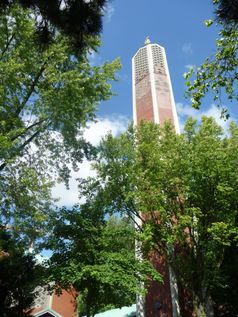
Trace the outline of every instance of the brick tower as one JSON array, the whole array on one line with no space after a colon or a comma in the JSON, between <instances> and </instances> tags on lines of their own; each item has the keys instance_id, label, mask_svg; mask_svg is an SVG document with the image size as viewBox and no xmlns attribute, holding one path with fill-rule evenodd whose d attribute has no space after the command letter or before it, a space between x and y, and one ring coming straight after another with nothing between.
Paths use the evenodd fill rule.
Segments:
<instances>
[{"instance_id":1,"label":"brick tower","mask_svg":"<svg viewBox=\"0 0 238 317\"><path fill-rule=\"evenodd\" d=\"M143 47L138 50L132 59L133 101L133 118L135 126L141 120L151 121L158 123L163 124L165 120L171 120L175 127L177 133L179 133L179 127L170 77L166 56L164 48L157 44L152 44L148 38L147 38Z\"/></svg>"},{"instance_id":2,"label":"brick tower","mask_svg":"<svg viewBox=\"0 0 238 317\"><path fill-rule=\"evenodd\" d=\"M145 45L138 50L132 59L132 76L133 98L133 117L134 125L138 125L141 120L162 124L167 120L171 120L177 133L179 133L179 127L177 114L173 94L166 56L164 48L157 44L152 44L147 36L145 41ZM156 268L163 276L164 280L164 284L160 284L156 282L152 282L147 294L146 298L137 298L137 317L153 317L157 316L170 317L180 317L178 301L178 293L176 280L172 270L162 257L154 255L151 260Z\"/></svg>"}]
</instances>

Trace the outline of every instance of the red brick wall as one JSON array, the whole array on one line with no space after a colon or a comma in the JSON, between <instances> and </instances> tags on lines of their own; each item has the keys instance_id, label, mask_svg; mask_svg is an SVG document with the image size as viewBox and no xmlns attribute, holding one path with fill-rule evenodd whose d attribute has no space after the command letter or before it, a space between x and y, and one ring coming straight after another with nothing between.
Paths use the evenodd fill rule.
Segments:
<instances>
[{"instance_id":1,"label":"red brick wall","mask_svg":"<svg viewBox=\"0 0 238 317\"><path fill-rule=\"evenodd\" d=\"M148 292L146 297L145 312L145 316L148 317L162 316L165 317L172 317L172 313L171 292L170 288L169 275L168 266L163 258L154 254L152 255L151 261L154 265L157 270L163 277L164 283L159 283L152 280L150 287L148 288ZM161 304L161 309L157 309L156 305L159 301Z\"/></svg>"},{"instance_id":2,"label":"red brick wall","mask_svg":"<svg viewBox=\"0 0 238 317\"><path fill-rule=\"evenodd\" d=\"M170 89L168 79L166 75L164 74L155 74L156 88L156 94L157 102L159 110L159 115L160 123L162 126L164 122L170 120L174 123L174 121L172 109L172 102Z\"/></svg>"},{"instance_id":3,"label":"red brick wall","mask_svg":"<svg viewBox=\"0 0 238 317\"><path fill-rule=\"evenodd\" d=\"M64 317L75 317L77 316L76 309L76 300L75 302L76 296L76 292L72 290L66 291L67 290L62 290L62 294L58 296L59 295L54 294L53 297L52 306L52 310L53 310Z\"/></svg>"},{"instance_id":4,"label":"red brick wall","mask_svg":"<svg viewBox=\"0 0 238 317\"><path fill-rule=\"evenodd\" d=\"M149 75L147 75L141 80L137 83L136 84L136 89L135 87L136 95L136 102L137 120L138 124L139 124L141 120L148 121L154 121L153 107L152 104L152 95L150 85L150 80Z\"/></svg>"}]
</instances>

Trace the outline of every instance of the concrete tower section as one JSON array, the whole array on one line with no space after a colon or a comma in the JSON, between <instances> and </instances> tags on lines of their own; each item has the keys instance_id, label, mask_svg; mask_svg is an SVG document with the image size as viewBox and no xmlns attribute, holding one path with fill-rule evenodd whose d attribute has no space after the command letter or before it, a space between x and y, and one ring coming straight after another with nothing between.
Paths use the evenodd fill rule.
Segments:
<instances>
[{"instance_id":1,"label":"concrete tower section","mask_svg":"<svg viewBox=\"0 0 238 317\"><path fill-rule=\"evenodd\" d=\"M165 51L165 49L159 45L150 42L149 37L145 41L145 45L138 50L132 59L133 112L133 117L134 125L138 125L141 120L157 123L162 125L167 120L171 120L177 133L179 133L179 126L168 66ZM151 256L151 261L156 269L161 273L164 279L164 284L152 282L148 290L146 298L138 297L137 302L137 317L152 317L156 316L171 317L180 317L180 312L178 298L178 290L176 280L172 268L168 265L163 257L155 254ZM138 249L136 254L139 254Z\"/></svg>"},{"instance_id":2,"label":"concrete tower section","mask_svg":"<svg viewBox=\"0 0 238 317\"><path fill-rule=\"evenodd\" d=\"M132 59L132 71L133 103L133 116L134 124L137 125L142 120L163 124L167 120L171 120L174 125L176 132L179 133L179 126L170 77L165 51L163 47L157 44L152 44L148 38L147 38L143 47L138 50Z\"/></svg>"}]
</instances>

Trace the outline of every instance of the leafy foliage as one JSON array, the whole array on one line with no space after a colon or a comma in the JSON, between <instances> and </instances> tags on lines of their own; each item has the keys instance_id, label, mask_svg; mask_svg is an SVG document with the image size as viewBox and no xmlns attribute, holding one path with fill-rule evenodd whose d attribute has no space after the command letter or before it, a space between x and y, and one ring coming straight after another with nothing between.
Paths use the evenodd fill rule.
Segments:
<instances>
[{"instance_id":1,"label":"leafy foliage","mask_svg":"<svg viewBox=\"0 0 238 317\"><path fill-rule=\"evenodd\" d=\"M192 105L195 109L199 109L203 98L206 94L211 93L213 96L213 100L221 112L221 116L225 118L229 118L229 112L226 105L227 101L234 102L238 101L238 93L236 88L238 76L237 70L238 62L238 54L237 47L238 37L237 22L238 2L233 0L229 1L215 0L212 2L217 6L216 17L216 21L219 28L218 37L216 41L216 53L210 57L206 58L203 64L196 68L191 68L190 71L184 74L186 80L187 90L186 95L191 98ZM211 27L215 20L208 20L204 22L207 27Z\"/></svg>"},{"instance_id":2,"label":"leafy foliage","mask_svg":"<svg viewBox=\"0 0 238 317\"><path fill-rule=\"evenodd\" d=\"M34 20L30 12L13 5L0 18L0 95L1 99L0 108L0 184L1 222L13 226L17 232L30 232L34 228L35 236L41 232L39 226L43 225L51 211L50 207L52 203L49 190L56 178L68 182L71 163L75 170L78 164L86 154L88 158L92 153L92 147L82 139L82 130L88 120L93 120L97 106L100 101L111 97L111 86L109 81L115 79L114 72L120 65L118 60L95 67L91 66L88 60L86 50L77 55L73 51L67 40L59 34L55 36L55 41L45 50L34 42ZM97 39L91 39L88 45L96 47L99 43Z\"/></svg>"},{"instance_id":3,"label":"leafy foliage","mask_svg":"<svg viewBox=\"0 0 238 317\"><path fill-rule=\"evenodd\" d=\"M221 269L226 266L225 253L234 248L237 244L238 233L237 228L238 211L237 196L237 186L238 178L236 173L238 161L237 125L232 124L230 128L230 137L224 136L222 129L215 123L213 119L204 117L200 126L190 118L186 124L184 134L176 135L172 126L168 124L162 128L151 123L144 123L137 129L130 129L118 138L114 138L110 135L101 143L98 160L94 165L98 176L83 183L82 193L91 201L100 199L106 212L114 213L121 212L137 222L139 235L142 242L142 250L146 256L152 249L166 257L176 273L178 281L191 292L194 301L206 306L208 300L215 290L226 288L229 282L229 276L232 280L232 272Z\"/></svg>"},{"instance_id":4,"label":"leafy foliage","mask_svg":"<svg viewBox=\"0 0 238 317\"><path fill-rule=\"evenodd\" d=\"M72 210L61 209L59 218L56 222L48 245L53 251L53 255L49 262L52 274L52 280L56 281L57 285L64 288L72 284L79 293L79 310L87 316L93 316L98 312L108 307L120 307L134 303L136 294L144 291L141 287L141 282L146 280L148 276L152 276L158 280L161 280L159 274L155 272L148 261L140 261L135 258L134 245L134 228L127 219L110 218L105 222L104 215L100 210L92 207L91 203L80 207L80 209L75 206Z\"/></svg>"},{"instance_id":5,"label":"leafy foliage","mask_svg":"<svg viewBox=\"0 0 238 317\"><path fill-rule=\"evenodd\" d=\"M216 10L217 18L222 21L223 21L228 24L229 23L233 23L233 22L237 23L238 21L238 1L236 0L213 0L213 3L217 6Z\"/></svg>"},{"instance_id":6,"label":"leafy foliage","mask_svg":"<svg viewBox=\"0 0 238 317\"><path fill-rule=\"evenodd\" d=\"M31 254L25 254L23 246L14 240L7 230L1 228L0 233L0 315L3 317L23 317L31 315L29 310L34 300L34 294L33 292L35 288L43 279L43 269L37 264L36 264Z\"/></svg>"},{"instance_id":7,"label":"leafy foliage","mask_svg":"<svg viewBox=\"0 0 238 317\"><path fill-rule=\"evenodd\" d=\"M0 5L1 13L6 14L8 9L17 3L26 9L30 9L34 12L35 18L35 32L41 44L48 45L54 40L54 34L59 31L67 37L76 49L76 50L84 48L88 46L88 38L99 34L102 28L102 16L107 0L101 0L86 1L82 0L55 0L51 1L43 0L1 0Z\"/></svg>"}]
</instances>

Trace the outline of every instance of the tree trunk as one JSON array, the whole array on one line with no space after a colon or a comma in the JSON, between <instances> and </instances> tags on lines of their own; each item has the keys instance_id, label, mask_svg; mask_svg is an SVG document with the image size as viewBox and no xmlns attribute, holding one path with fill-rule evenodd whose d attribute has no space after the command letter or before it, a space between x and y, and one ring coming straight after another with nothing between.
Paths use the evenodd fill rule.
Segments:
<instances>
[{"instance_id":1,"label":"tree trunk","mask_svg":"<svg viewBox=\"0 0 238 317\"><path fill-rule=\"evenodd\" d=\"M195 310L194 308L194 317L214 317L214 310L212 300L210 296L208 295L206 295L205 298L201 299L199 299L196 295L194 303Z\"/></svg>"},{"instance_id":2,"label":"tree trunk","mask_svg":"<svg viewBox=\"0 0 238 317\"><path fill-rule=\"evenodd\" d=\"M207 296L205 300L205 309L206 317L214 317L214 311L213 304L212 300L210 296Z\"/></svg>"}]
</instances>

